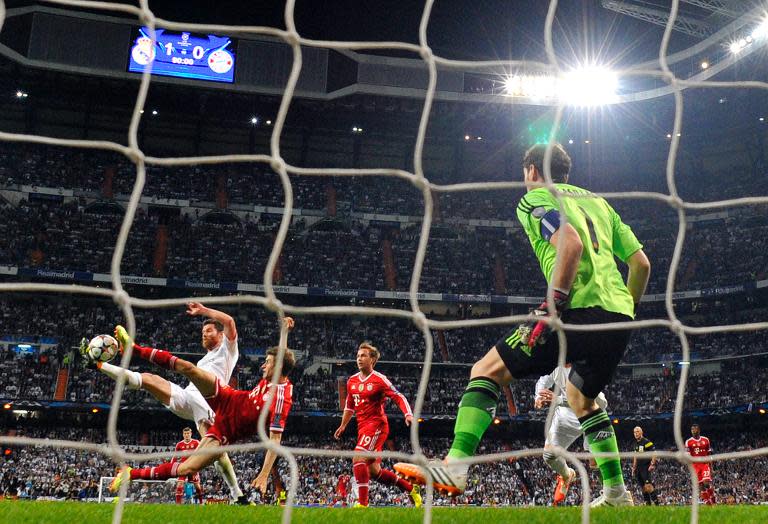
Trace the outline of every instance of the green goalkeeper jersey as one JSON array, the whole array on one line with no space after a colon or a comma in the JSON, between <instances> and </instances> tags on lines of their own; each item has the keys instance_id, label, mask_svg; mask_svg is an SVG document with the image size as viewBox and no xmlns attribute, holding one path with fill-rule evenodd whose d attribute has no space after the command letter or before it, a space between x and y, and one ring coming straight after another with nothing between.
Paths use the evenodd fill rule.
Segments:
<instances>
[{"instance_id":1,"label":"green goalkeeper jersey","mask_svg":"<svg viewBox=\"0 0 768 524\"><path fill-rule=\"evenodd\" d=\"M570 308L600 307L605 310L626 315L634 318L634 306L633 299L619 271L614 256L626 262L628 258L642 247L629 226L623 223L620 217L604 199L573 185L559 183L554 185L562 192L561 203L547 188L538 188L528 192L520 201L517 208L517 216L528 236L546 279L550 282L555 265L556 249L548 240L564 220L563 214L578 233L584 247L570 295Z\"/></svg>"}]
</instances>

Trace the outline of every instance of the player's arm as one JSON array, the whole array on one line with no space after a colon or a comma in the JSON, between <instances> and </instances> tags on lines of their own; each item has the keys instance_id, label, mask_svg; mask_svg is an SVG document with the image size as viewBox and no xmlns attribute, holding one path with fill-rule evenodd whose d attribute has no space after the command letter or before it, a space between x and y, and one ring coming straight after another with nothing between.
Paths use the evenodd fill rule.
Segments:
<instances>
[{"instance_id":1,"label":"player's arm","mask_svg":"<svg viewBox=\"0 0 768 524\"><path fill-rule=\"evenodd\" d=\"M628 265L629 269L626 285L633 298L635 305L639 304L640 300L644 293L649 279L651 266L649 260L642 249L642 245L638 240L629 226L623 223L619 215L610 207L613 236L613 249L615 254Z\"/></svg>"},{"instance_id":2,"label":"player's arm","mask_svg":"<svg viewBox=\"0 0 768 524\"><path fill-rule=\"evenodd\" d=\"M654 452L656 448L654 444L650 441L646 443L644 447L646 452ZM655 453L653 453L652 456L649 466L649 471L654 469L656 464L657 459Z\"/></svg>"},{"instance_id":3,"label":"player's arm","mask_svg":"<svg viewBox=\"0 0 768 524\"><path fill-rule=\"evenodd\" d=\"M209 308L198 302L189 302L187 305L187 314L194 316L206 316L222 323L224 327L224 333L229 341L233 341L237 339L237 332L235 320L229 315L219 310Z\"/></svg>"},{"instance_id":4,"label":"player's arm","mask_svg":"<svg viewBox=\"0 0 768 524\"><path fill-rule=\"evenodd\" d=\"M389 380L384 380L386 386L385 395L397 404L398 407L405 417L405 424L409 426L413 419L413 414L409 403L405 396L396 389Z\"/></svg>"},{"instance_id":5,"label":"player's arm","mask_svg":"<svg viewBox=\"0 0 768 524\"><path fill-rule=\"evenodd\" d=\"M251 485L254 489L258 489L263 496L266 491L270 473L277 457L277 455L271 448L266 452L263 465L257 477L252 481ZM277 444L280 444L283 432L276 432L271 430L269 436L271 441Z\"/></svg>"},{"instance_id":6,"label":"player's arm","mask_svg":"<svg viewBox=\"0 0 768 524\"><path fill-rule=\"evenodd\" d=\"M649 279L651 267L650 262L642 249L639 249L628 258L627 262L629 269L626 285L633 299L636 306L640 301L645 292Z\"/></svg>"},{"instance_id":7,"label":"player's arm","mask_svg":"<svg viewBox=\"0 0 768 524\"><path fill-rule=\"evenodd\" d=\"M541 409L551 403L553 399L553 393L549 388L554 385L554 380L551 374L542 376L539 378L535 386L534 409Z\"/></svg>"},{"instance_id":8,"label":"player's arm","mask_svg":"<svg viewBox=\"0 0 768 524\"><path fill-rule=\"evenodd\" d=\"M569 224L562 224L550 237L549 242L557 249L558 259L551 280L553 289L564 292L567 296L571 289L577 273L579 263L583 250L583 244L575 228Z\"/></svg>"},{"instance_id":9,"label":"player's arm","mask_svg":"<svg viewBox=\"0 0 768 524\"><path fill-rule=\"evenodd\" d=\"M343 412L341 423L334 433L334 438L338 440L344 432L347 426L351 420L354 414L354 410L351 410L346 408Z\"/></svg>"},{"instance_id":10,"label":"player's arm","mask_svg":"<svg viewBox=\"0 0 768 524\"><path fill-rule=\"evenodd\" d=\"M354 408L354 403L350 389L349 384L347 384L347 393L345 402L345 406L343 411L341 423L334 433L334 438L338 440L341 436L345 430L355 413Z\"/></svg>"}]
</instances>

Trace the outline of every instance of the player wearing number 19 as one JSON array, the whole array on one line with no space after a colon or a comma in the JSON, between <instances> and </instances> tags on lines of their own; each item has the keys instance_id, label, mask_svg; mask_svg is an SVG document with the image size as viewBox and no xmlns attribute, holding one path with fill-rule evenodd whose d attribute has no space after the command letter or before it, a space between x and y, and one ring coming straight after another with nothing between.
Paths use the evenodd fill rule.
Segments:
<instances>
[{"instance_id":1,"label":"player wearing number 19","mask_svg":"<svg viewBox=\"0 0 768 524\"><path fill-rule=\"evenodd\" d=\"M501 388L516 379L548 373L557 365L559 350L558 336L550 330L547 320L551 308L567 324L605 324L631 321L648 282L650 264L634 234L605 200L581 188L567 184L572 161L561 144L553 144L550 171L558 197L543 186L546 144L533 146L525 153L522 168L527 191L517 206L517 217L527 234L552 293L553 303L547 300L531 312L530 319L503 337L473 366L469 383L461 400L454 430L454 440L446 461L428 466L436 488L456 495L466 488L468 466L454 460L474 455L480 440L493 419ZM626 349L630 334L630 329L598 329L566 330L567 362L572 364L566 387L568 404L578 419L591 451L602 455L595 458L603 479L603 494L592 504L615 506L633 504L631 494L625 489L614 430L606 413L594 400L610 381ZM401 474L422 483L426 480L424 471L412 464L396 464L395 469ZM629 265L627 283L622 279L615 257Z\"/></svg>"},{"instance_id":2,"label":"player wearing number 19","mask_svg":"<svg viewBox=\"0 0 768 524\"><path fill-rule=\"evenodd\" d=\"M358 435L355 451L381 451L389 433L388 421L384 408L387 398L393 399L405 416L405 424L409 426L414 418L408 400L392 384L385 375L377 372L373 369L380 356L379 350L367 341L359 345L356 359L359 372L348 379L346 387L346 401L341 423L334 433L334 438L339 439L355 414L357 418ZM362 456L353 456L353 474L357 484L358 494L357 506L368 507L369 480L373 479L387 485L395 485L402 491L408 493L415 506L420 507L422 501L418 486L414 486L409 481L397 477L394 472L381 468L381 458L376 459Z\"/></svg>"}]
</instances>

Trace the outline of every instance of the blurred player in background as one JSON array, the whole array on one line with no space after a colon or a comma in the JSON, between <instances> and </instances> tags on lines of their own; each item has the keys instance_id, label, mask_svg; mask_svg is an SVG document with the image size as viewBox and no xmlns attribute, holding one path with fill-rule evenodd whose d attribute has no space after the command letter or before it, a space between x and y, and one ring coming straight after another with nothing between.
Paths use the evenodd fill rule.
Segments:
<instances>
[{"instance_id":1,"label":"blurred player in background","mask_svg":"<svg viewBox=\"0 0 768 524\"><path fill-rule=\"evenodd\" d=\"M715 505L715 498L714 489L712 485L712 479L711 464L702 462L692 464L696 471L700 488L701 501L708 505ZM702 457L711 455L711 446L708 438L701 435L699 424L693 424L691 427L691 437L687 439L685 445L689 454L694 457Z\"/></svg>"},{"instance_id":2,"label":"blurred player in background","mask_svg":"<svg viewBox=\"0 0 768 524\"><path fill-rule=\"evenodd\" d=\"M651 472L656 468L656 457L653 456L649 459L633 457L632 469L632 473L641 488L646 505L654 504L659 506L658 495L651 479ZM635 440L634 451L642 453L649 453L655 451L655 445L649 439L645 437L642 429L639 425L633 429L633 433Z\"/></svg>"},{"instance_id":3,"label":"blurred player in background","mask_svg":"<svg viewBox=\"0 0 768 524\"><path fill-rule=\"evenodd\" d=\"M199 473L178 477L176 489L176 503L181 504L183 500L185 492L185 486L188 482L193 485L195 494L198 504L203 504L203 490ZM192 438L192 429L188 427L183 429L183 439L176 444L175 451L190 451L196 449L199 445L199 441ZM178 461L180 463L185 461L188 457L180 457ZM172 463L177 462L176 457L173 456Z\"/></svg>"},{"instance_id":4,"label":"blurred player in background","mask_svg":"<svg viewBox=\"0 0 768 524\"><path fill-rule=\"evenodd\" d=\"M534 405L535 409L545 409L553 402L557 404L545 442L543 458L550 468L558 474L553 501L553 505L558 505L565 500L569 487L576 477L576 471L569 467L565 459L557 455L551 450L555 445L567 450L583 433L578 419L569 406L565 391L569 364L564 368L557 367L551 374L540 377L536 384ZM602 391L595 400L602 410L607 410L607 401ZM557 384L559 392L556 397L551 389ZM584 444L585 451L589 451L589 447L585 439Z\"/></svg>"},{"instance_id":5,"label":"blurred player in background","mask_svg":"<svg viewBox=\"0 0 768 524\"><path fill-rule=\"evenodd\" d=\"M405 424L409 426L414 418L408 401L392 384L385 375L375 371L374 367L380 356L378 349L367 340L359 345L356 359L359 372L348 379L346 387L347 395L341 423L333 435L338 441L354 415L357 419L358 434L355 451L382 451L389 432L388 420L384 408L387 398L392 399L404 414ZM392 485L409 494L411 500L417 508L421 506L422 500L418 486L414 486L407 480L400 478L392 471L381 468L381 460L362 456L353 456L353 474L357 484L357 506L369 506L369 484L370 478L386 485Z\"/></svg>"},{"instance_id":6,"label":"blurred player in background","mask_svg":"<svg viewBox=\"0 0 768 524\"><path fill-rule=\"evenodd\" d=\"M347 474L343 474L338 476L337 484L335 494L331 504L331 506L335 506L337 503L341 503L341 507L346 507L349 495L349 490L351 481L351 477Z\"/></svg>"}]
</instances>

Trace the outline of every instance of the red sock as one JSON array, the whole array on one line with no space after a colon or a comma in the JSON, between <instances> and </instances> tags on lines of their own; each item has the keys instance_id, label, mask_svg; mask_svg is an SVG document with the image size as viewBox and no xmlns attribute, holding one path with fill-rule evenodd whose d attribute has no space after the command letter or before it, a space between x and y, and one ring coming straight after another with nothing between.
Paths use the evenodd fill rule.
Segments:
<instances>
[{"instance_id":1,"label":"red sock","mask_svg":"<svg viewBox=\"0 0 768 524\"><path fill-rule=\"evenodd\" d=\"M364 506L368 506L369 502L369 488L370 474L368 468L368 464L365 462L358 462L353 464L353 474L358 486L358 503Z\"/></svg>"},{"instance_id":2,"label":"red sock","mask_svg":"<svg viewBox=\"0 0 768 524\"><path fill-rule=\"evenodd\" d=\"M402 491L408 493L413 489L413 485L408 481L404 479L400 478L393 472L382 468L379 474L375 480L383 484L388 485L393 485L398 487Z\"/></svg>"},{"instance_id":3,"label":"red sock","mask_svg":"<svg viewBox=\"0 0 768 524\"><path fill-rule=\"evenodd\" d=\"M175 497L176 499L176 504L181 504L183 499L183 493L184 483L182 482L178 482L177 484Z\"/></svg>"},{"instance_id":4,"label":"red sock","mask_svg":"<svg viewBox=\"0 0 768 524\"><path fill-rule=\"evenodd\" d=\"M706 491L708 492L707 500L707 504L710 505L716 505L715 498L714 488L710 488Z\"/></svg>"},{"instance_id":5,"label":"red sock","mask_svg":"<svg viewBox=\"0 0 768 524\"><path fill-rule=\"evenodd\" d=\"M195 485L196 493L196 497L198 501L199 504L202 505L204 501L203 495L203 491L199 485Z\"/></svg>"},{"instance_id":6,"label":"red sock","mask_svg":"<svg viewBox=\"0 0 768 524\"><path fill-rule=\"evenodd\" d=\"M147 360L165 369L174 370L174 365L177 358L168 351L147 347L137 345L139 344L134 344L134 350L140 358Z\"/></svg>"},{"instance_id":7,"label":"red sock","mask_svg":"<svg viewBox=\"0 0 768 524\"><path fill-rule=\"evenodd\" d=\"M175 463L167 462L155 467L137 468L131 469L130 476L132 480L138 479L145 480L165 480L169 478L173 478L178 476L177 471L181 463Z\"/></svg>"}]
</instances>

